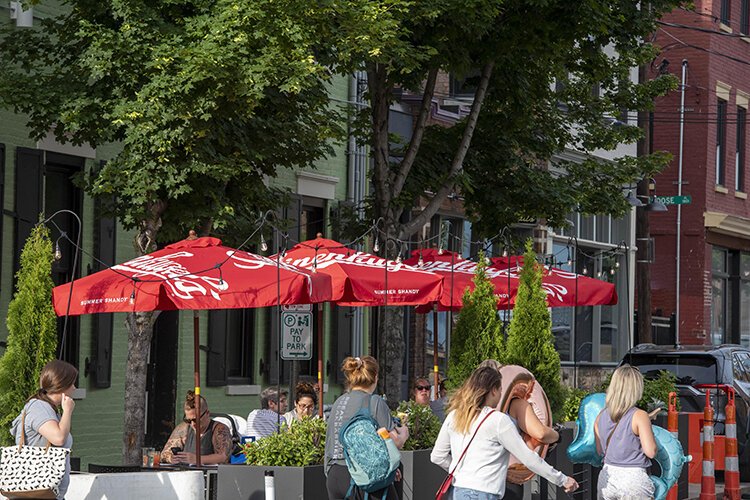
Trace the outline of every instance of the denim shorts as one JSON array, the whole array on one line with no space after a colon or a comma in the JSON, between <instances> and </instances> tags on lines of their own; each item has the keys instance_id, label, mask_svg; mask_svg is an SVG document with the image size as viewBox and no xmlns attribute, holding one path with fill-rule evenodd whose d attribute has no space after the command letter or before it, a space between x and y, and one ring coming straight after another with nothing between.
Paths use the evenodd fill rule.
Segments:
<instances>
[{"instance_id":1,"label":"denim shorts","mask_svg":"<svg viewBox=\"0 0 750 500\"><path fill-rule=\"evenodd\" d=\"M466 488L456 487L454 486L452 489L452 500L499 500L501 497L498 495L490 493Z\"/></svg>"}]
</instances>

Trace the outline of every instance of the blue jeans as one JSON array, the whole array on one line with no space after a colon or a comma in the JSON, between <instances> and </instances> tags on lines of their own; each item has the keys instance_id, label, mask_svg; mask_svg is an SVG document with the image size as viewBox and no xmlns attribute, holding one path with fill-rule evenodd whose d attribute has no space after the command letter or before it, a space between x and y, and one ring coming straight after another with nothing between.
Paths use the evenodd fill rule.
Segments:
<instances>
[{"instance_id":1,"label":"blue jeans","mask_svg":"<svg viewBox=\"0 0 750 500\"><path fill-rule=\"evenodd\" d=\"M498 500L501 498L499 495L466 488L454 487L452 489L453 494L452 499L455 500Z\"/></svg>"}]
</instances>

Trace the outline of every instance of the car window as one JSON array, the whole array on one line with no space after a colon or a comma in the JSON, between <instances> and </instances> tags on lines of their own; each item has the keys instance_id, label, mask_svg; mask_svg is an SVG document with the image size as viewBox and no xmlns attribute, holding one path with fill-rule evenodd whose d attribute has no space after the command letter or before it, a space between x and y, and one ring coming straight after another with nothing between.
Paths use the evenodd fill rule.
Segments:
<instances>
[{"instance_id":1,"label":"car window","mask_svg":"<svg viewBox=\"0 0 750 500\"><path fill-rule=\"evenodd\" d=\"M663 369L675 375L678 384L686 385L720 383L724 381L718 380L720 371L716 364L716 358L710 355L697 354L693 355L681 354L680 355L651 353L634 354L626 356L625 362L638 367L645 378L656 378Z\"/></svg>"},{"instance_id":2,"label":"car window","mask_svg":"<svg viewBox=\"0 0 750 500\"><path fill-rule=\"evenodd\" d=\"M734 353L732 357L733 371L733 376L736 381L749 382L748 374L746 370L746 366L750 363L750 357L745 353Z\"/></svg>"},{"instance_id":3,"label":"car window","mask_svg":"<svg viewBox=\"0 0 750 500\"><path fill-rule=\"evenodd\" d=\"M750 354L748 353L741 353L741 359L746 376L746 381L750 382Z\"/></svg>"}]
</instances>

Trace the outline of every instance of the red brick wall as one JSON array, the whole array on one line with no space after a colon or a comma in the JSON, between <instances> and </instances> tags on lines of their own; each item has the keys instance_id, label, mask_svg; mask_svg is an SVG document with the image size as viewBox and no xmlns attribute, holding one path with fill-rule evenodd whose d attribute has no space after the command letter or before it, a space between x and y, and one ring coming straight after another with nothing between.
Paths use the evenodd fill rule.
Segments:
<instances>
[{"instance_id":1,"label":"red brick wall","mask_svg":"<svg viewBox=\"0 0 750 500\"><path fill-rule=\"evenodd\" d=\"M736 144L737 89L750 94L750 66L719 55L723 54L745 61L750 61L750 44L742 39L660 25L654 42L663 49L652 64L652 74L665 58L669 61L668 71L680 78L683 58L688 60L688 73L685 97L685 117L683 157L683 194L692 195L692 204L682 206L681 223L680 336L681 343L709 343L711 287L710 279L711 245L707 244L704 223L704 211L720 212L750 218L750 205L747 200L735 196L734 159ZM670 206L668 212L650 214L651 232L655 240L656 259L652 267L653 310L660 309L665 316L676 310L676 230L677 206ZM668 150L675 156L668 168L656 177L657 195L677 195L680 93L678 89L657 101L655 106L653 135L654 150ZM728 193L716 192L715 157L716 138L717 80L731 86L727 109L725 162L726 168L725 185ZM719 17L720 2L696 0L694 9L704 15L677 9L662 19L668 22L720 31L719 21L709 16ZM736 35L740 30L740 1L733 1L729 26ZM725 240L733 248L743 248L749 243L730 238ZM750 186L750 173L745 166L746 185ZM685 44L707 49L713 53L690 47ZM750 159L746 152L746 166Z\"/></svg>"}]
</instances>

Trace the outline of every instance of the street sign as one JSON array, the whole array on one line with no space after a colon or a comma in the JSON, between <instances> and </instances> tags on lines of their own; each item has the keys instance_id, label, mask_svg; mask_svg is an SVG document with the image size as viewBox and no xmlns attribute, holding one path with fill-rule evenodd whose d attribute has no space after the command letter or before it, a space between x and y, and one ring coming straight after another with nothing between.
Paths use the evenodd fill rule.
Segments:
<instances>
[{"instance_id":1,"label":"street sign","mask_svg":"<svg viewBox=\"0 0 750 500\"><path fill-rule=\"evenodd\" d=\"M280 343L280 357L285 360L310 360L312 357L312 312L308 311L299 311L287 310L281 312L281 321L282 325Z\"/></svg>"},{"instance_id":2,"label":"street sign","mask_svg":"<svg viewBox=\"0 0 750 500\"><path fill-rule=\"evenodd\" d=\"M658 199L660 201L665 205L679 205L690 204L692 201L691 195L682 195L680 196L653 196L650 198L650 202L654 201L654 199Z\"/></svg>"}]
</instances>

